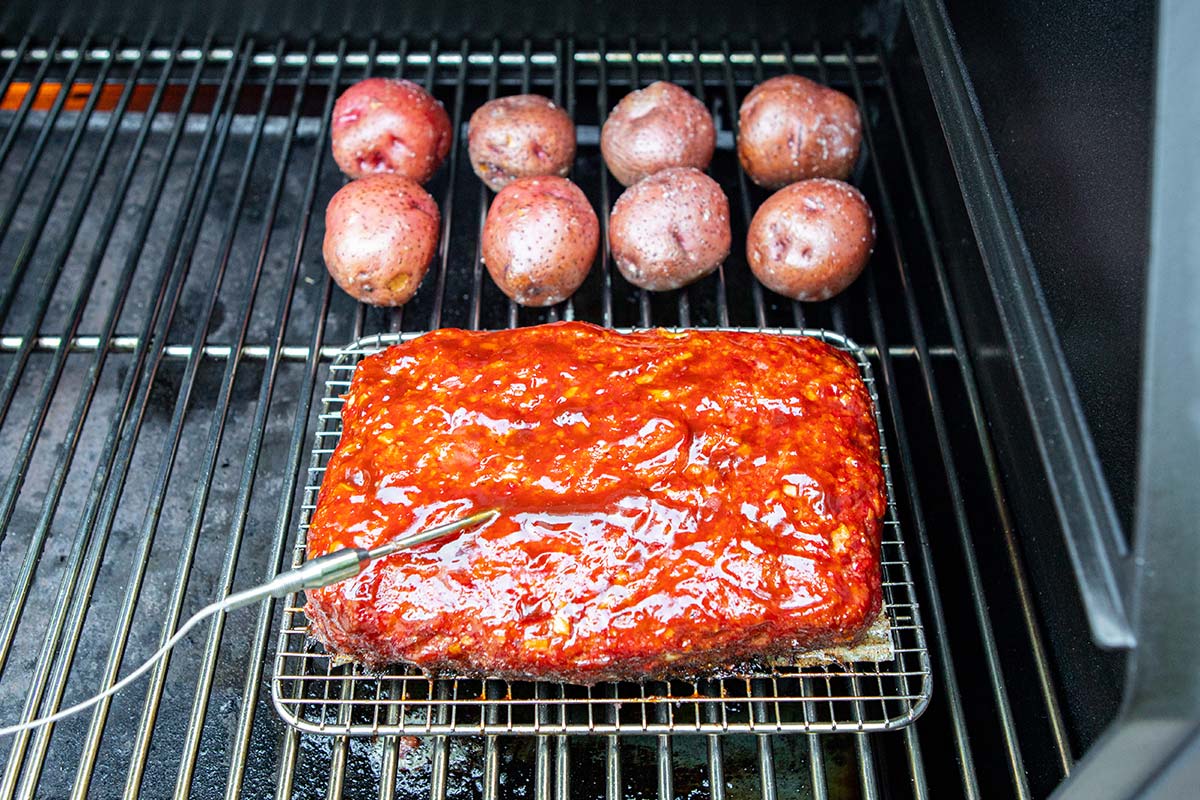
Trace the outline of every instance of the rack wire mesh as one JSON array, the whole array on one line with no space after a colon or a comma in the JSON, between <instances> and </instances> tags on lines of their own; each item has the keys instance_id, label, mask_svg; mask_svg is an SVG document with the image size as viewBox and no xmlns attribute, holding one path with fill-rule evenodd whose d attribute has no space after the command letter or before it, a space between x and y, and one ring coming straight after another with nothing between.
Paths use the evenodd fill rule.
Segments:
<instances>
[{"instance_id":1,"label":"rack wire mesh","mask_svg":"<svg viewBox=\"0 0 1200 800\"><path fill-rule=\"evenodd\" d=\"M886 630L871 630L890 644L894 656L886 661L851 661L815 666L777 663L730 677L687 680L652 680L579 686L561 683L511 681L483 676L471 679L426 677L420 670L401 666L380 672L341 663L311 637L299 594L285 602L271 689L276 708L286 721L305 731L329 735L713 733L866 732L897 729L913 722L926 707L932 690L932 676L920 614L891 487L891 470L871 365L863 349L842 335L820 329L777 330L777 335L812 336L853 355L874 405L889 500L883 528L881 557ZM334 358L326 384L304 490L293 567L306 561L306 535L327 463L341 435L341 408L355 368L362 359L412 335L373 334L350 345Z\"/></svg>"},{"instance_id":2,"label":"rack wire mesh","mask_svg":"<svg viewBox=\"0 0 1200 800\"><path fill-rule=\"evenodd\" d=\"M7 580L0 615L0 705L11 718L45 713L89 695L150 653L175 620L224 592L255 584L286 566L303 497L299 483L326 370L341 344L375 332L417 332L441 325L493 328L572 317L611 325L819 327L856 338L875 369L894 469L893 495L905 524L936 677L930 713L893 735L775 736L751 686L749 709L759 735L361 738L312 736L284 724L272 711L269 670L281 616L270 605L214 623L178 650L142 687L49 729L0 743L0 798L168 795L179 797L497 796L508 791L535 796L862 796L911 787L913 796L980 796L980 786L1007 785L1020 797L1047 792L1070 767L1071 753L993 448L943 259L962 243L942 241L922 185L926 144L906 133L906 105L921 92L920 80L874 47L709 42L479 42L418 39L385 42L116 40L7 40L0 31L0 437L8 471L0 490L0 572ZM605 112L629 89L666 76L695 92L713 112L720 132L712 171L732 199L736 242L763 195L739 173L732 149L736 104L754 82L784 71L798 71L852 93L865 112L866 157L854 177L878 215L880 242L864 279L832 302L800 306L757 288L737 251L718 274L681 293L639 294L602 258L573 302L542 312L513 307L484 276L478 260L478 230L489 200L459 151L430 185L446 226L435 266L414 303L395 312L360 307L332 288L320 259L321 208L342 180L328 157L328 118L336 93L367 74L402 75L430 86L451 112L459 135L469 112L490 96L528 90L554 95L577 119L581 142L574 177L598 209L609 208L618 188L605 177L596 144ZM434 723L449 724L453 686L435 687ZM719 719L719 703L707 703L701 716ZM337 724L355 722L349 706L342 705ZM658 724L670 710L659 705L647 716Z\"/></svg>"}]
</instances>

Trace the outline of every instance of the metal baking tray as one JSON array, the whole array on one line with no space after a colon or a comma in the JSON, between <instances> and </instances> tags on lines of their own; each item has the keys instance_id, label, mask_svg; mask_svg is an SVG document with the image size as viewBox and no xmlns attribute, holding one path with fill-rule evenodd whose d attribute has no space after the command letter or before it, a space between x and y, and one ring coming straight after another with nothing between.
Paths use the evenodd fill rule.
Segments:
<instances>
[{"instance_id":1,"label":"metal baking tray","mask_svg":"<svg viewBox=\"0 0 1200 800\"><path fill-rule=\"evenodd\" d=\"M649 680L580 686L560 683L428 676L413 667L398 665L380 674L332 656L310 635L300 595L293 595L285 601L272 682L273 703L285 722L305 732L332 735L415 735L685 733L864 732L892 730L911 724L925 709L933 691L930 660L906 551L893 498L892 477L874 378L865 350L844 336L820 329L754 329L760 332L817 338L854 356L872 399L879 433L888 501L882 536L883 613L871 630L865 645L770 665L732 677L690 680ZM360 360L393 344L422 335L393 333L365 336L338 352L330 366L302 500L293 567L306 561L306 535L327 462L340 439L342 397ZM864 660L879 657L890 646L890 660Z\"/></svg>"}]
</instances>

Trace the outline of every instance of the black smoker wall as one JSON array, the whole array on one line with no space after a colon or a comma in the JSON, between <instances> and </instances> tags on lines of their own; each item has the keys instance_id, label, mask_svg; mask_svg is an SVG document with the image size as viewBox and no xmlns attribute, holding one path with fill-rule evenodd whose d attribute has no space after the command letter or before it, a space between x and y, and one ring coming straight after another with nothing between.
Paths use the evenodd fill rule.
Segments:
<instances>
[{"instance_id":1,"label":"black smoker wall","mask_svg":"<svg viewBox=\"0 0 1200 800\"><path fill-rule=\"evenodd\" d=\"M1058 333L1125 532L1132 530L1146 260L1148 253L1148 194L1154 91L1156 8L1151 0L1116 0L1104 3L1079 3L1068 0L1018 0L996 3L945 0Z\"/></svg>"},{"instance_id":2,"label":"black smoker wall","mask_svg":"<svg viewBox=\"0 0 1200 800\"><path fill-rule=\"evenodd\" d=\"M819 37L827 43L850 37L890 40L900 13L899 0L868 0L864 2L782 2L778 0L694 0L684 3L656 0L499 0L407 0L401 3L378 0L176 0L164 3L153 0L97 0L93 2L46 3L41 0L10 0L0 18L4 40L15 41L28 30L46 39L59 31L76 40L87 32L104 37L119 34L139 39L149 27L160 29L166 38L181 28L195 41L211 31L227 41L242 32L271 39L283 34L300 40L314 34L330 40L344 34L365 40L369 35L424 37L435 33L450 40L468 36L482 40L497 36L518 43L523 36L542 37L573 35L589 38L604 35L616 42L637 34L644 42L666 37L684 44L694 36L711 45L728 35L734 43L753 36L769 42L786 33L801 41Z\"/></svg>"}]
</instances>

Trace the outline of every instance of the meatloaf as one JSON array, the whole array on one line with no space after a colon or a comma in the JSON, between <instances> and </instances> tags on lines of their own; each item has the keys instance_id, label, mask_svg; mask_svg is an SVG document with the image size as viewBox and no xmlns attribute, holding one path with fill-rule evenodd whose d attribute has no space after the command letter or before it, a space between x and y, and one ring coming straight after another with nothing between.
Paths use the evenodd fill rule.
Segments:
<instances>
[{"instance_id":1,"label":"meatloaf","mask_svg":"<svg viewBox=\"0 0 1200 800\"><path fill-rule=\"evenodd\" d=\"M376 667L405 662L433 673L592 683L609 680L733 671L750 662L854 643L878 616L881 604L880 540L885 488L870 397L850 356L813 338L715 331L618 333L586 324L570 322L497 332L439 330L365 358L356 370L342 410L343 432L326 472L306 544L310 558L348 546L369 547L488 507L502 512L492 523L379 560L357 577L307 594L311 632L332 653Z\"/></svg>"}]
</instances>

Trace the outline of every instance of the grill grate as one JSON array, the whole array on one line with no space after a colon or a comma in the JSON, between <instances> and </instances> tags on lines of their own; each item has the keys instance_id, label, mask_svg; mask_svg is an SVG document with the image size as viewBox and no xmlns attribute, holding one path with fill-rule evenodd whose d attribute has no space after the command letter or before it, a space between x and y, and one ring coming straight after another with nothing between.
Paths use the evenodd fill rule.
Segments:
<instances>
[{"instance_id":1,"label":"grill grate","mask_svg":"<svg viewBox=\"0 0 1200 800\"><path fill-rule=\"evenodd\" d=\"M874 629L890 643L895 657L887 662L861 662L813 667L779 665L735 677L690 681L651 681L601 684L591 687L490 679L431 679L414 669L394 668L380 675L353 665L338 666L310 636L307 622L294 594L285 605L272 685L274 703L287 722L307 732L331 735L677 733L886 731L912 723L926 707L932 689L928 653L891 486L891 472L871 365L862 349L844 337L824 330L777 330L780 335L811 335L853 354L874 403L889 501L882 537L883 584L887 630ZM360 359L412 336L375 333L341 351L331 364L301 506L300 532L291 563L298 568L306 559L305 537L327 463L340 437L342 399Z\"/></svg>"},{"instance_id":2,"label":"grill grate","mask_svg":"<svg viewBox=\"0 0 1200 800\"><path fill-rule=\"evenodd\" d=\"M0 705L7 721L75 703L149 655L175 619L226 591L255 584L285 566L303 499L300 476L323 381L341 344L377 332L413 334L437 325L492 328L572 317L615 326L757 326L825 329L858 340L875 370L894 471L893 495L904 523L937 678L930 712L895 735L772 736L770 698L742 688L757 735L362 738L313 736L281 723L262 672L274 656L280 615L269 605L209 625L142 684L83 717L0 743L0 796L319 797L576 796L862 796L979 796L981 786L1010 786L1020 797L1046 793L1070 766L1071 754L953 296L942 242L921 187L922 147L905 133L905 104L924 88L894 80L884 56L846 46L760 49L754 42L639 47L646 42L538 42L514 48L421 40L347 44L234 41L6 41L0 32L0 444L9 465L0 489ZM510 305L480 270L477 234L490 197L467 168L462 145L429 187L444 212L443 240L433 272L412 304L397 312L360 307L333 289L320 262L321 208L341 181L328 157L328 118L337 91L368 74L403 75L432 87L459 124L487 97L529 89L557 97L576 116L581 139L574 177L598 209L609 209L618 189L604 174L596 143L603 116L628 88L668 76L705 100L720 128L713 172L734 203L735 242L763 195L740 174L732 149L735 104L754 82L786 70L802 72L855 94L866 114L866 158L854 178L876 210L880 239L866 277L833 302L800 306L757 288L737 248L721 272L681 293L645 296L625 283L603 256L574 301L545 311ZM453 686L433 687L433 724L450 726L455 714ZM672 706L647 707L647 726L670 723ZM339 727L356 723L350 703L326 714ZM553 727L552 697L541 697L534 719ZM719 727L722 703L703 704L702 723ZM387 707L380 725L400 725L399 707ZM505 719L494 703L481 712L488 725ZM817 725L823 712L806 703L800 716Z\"/></svg>"}]
</instances>

